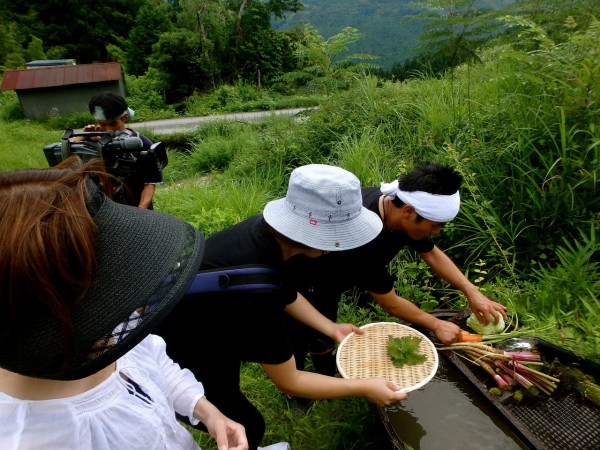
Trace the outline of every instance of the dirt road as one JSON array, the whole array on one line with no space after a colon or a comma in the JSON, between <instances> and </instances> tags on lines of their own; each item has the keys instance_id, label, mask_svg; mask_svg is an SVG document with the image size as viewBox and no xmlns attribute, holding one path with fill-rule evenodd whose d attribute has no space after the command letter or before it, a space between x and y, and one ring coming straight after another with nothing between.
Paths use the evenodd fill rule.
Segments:
<instances>
[{"instance_id":1,"label":"dirt road","mask_svg":"<svg viewBox=\"0 0 600 450\"><path fill-rule=\"evenodd\" d=\"M227 120L257 120L272 115L283 115L294 116L303 111L314 109L315 108L291 108L281 110L254 112L243 112L217 115L197 117L190 117L169 119L141 122L131 122L130 126L143 133L144 129L149 130L155 134L168 134L178 132L187 132L192 131L195 127L204 122L210 121Z\"/></svg>"}]
</instances>

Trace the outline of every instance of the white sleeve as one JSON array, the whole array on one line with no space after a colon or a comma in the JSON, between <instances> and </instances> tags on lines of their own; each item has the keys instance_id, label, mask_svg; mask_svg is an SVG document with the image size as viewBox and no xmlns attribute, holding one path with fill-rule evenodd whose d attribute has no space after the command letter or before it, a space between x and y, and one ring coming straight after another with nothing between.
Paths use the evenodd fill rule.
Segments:
<instances>
[{"instance_id":1,"label":"white sleeve","mask_svg":"<svg viewBox=\"0 0 600 450\"><path fill-rule=\"evenodd\" d=\"M196 379L192 372L187 369L183 369L168 356L166 352L166 343L162 338L156 335L152 335L156 359L164 374L175 411L181 415L188 417L192 425L198 424L199 420L193 417L193 413L195 405L204 395L204 388L201 382Z\"/></svg>"}]
</instances>

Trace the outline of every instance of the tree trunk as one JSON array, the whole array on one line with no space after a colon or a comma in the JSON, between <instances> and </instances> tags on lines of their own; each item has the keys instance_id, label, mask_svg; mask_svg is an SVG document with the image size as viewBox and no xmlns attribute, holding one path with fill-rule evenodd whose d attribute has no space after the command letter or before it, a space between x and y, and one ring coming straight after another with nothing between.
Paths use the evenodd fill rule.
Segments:
<instances>
[{"instance_id":1,"label":"tree trunk","mask_svg":"<svg viewBox=\"0 0 600 450\"><path fill-rule=\"evenodd\" d=\"M238 18L237 25L237 31L238 35L241 35L241 19L245 8L247 4L247 0L243 0L240 6L238 13L237 20Z\"/></svg>"}]
</instances>

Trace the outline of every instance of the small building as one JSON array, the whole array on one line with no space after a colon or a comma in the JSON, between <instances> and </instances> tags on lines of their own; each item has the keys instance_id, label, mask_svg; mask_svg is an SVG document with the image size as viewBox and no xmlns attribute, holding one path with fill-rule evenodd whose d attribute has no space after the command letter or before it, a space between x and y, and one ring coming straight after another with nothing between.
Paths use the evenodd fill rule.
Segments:
<instances>
[{"instance_id":1,"label":"small building","mask_svg":"<svg viewBox=\"0 0 600 450\"><path fill-rule=\"evenodd\" d=\"M4 91L12 90L16 92L26 117L30 119L38 119L53 115L63 115L78 112L88 112L88 102L93 95L102 92L113 92L124 97L124 83L120 64L116 62L109 63L85 64L63 64L39 65L20 70L5 70L0 89Z\"/></svg>"}]
</instances>

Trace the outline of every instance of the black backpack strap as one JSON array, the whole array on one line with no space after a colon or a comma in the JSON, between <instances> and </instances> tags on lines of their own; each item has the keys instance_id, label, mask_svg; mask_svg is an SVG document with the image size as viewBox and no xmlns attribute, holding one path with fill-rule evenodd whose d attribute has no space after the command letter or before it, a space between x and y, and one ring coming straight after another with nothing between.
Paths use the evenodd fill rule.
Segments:
<instances>
[{"instance_id":1,"label":"black backpack strap","mask_svg":"<svg viewBox=\"0 0 600 450\"><path fill-rule=\"evenodd\" d=\"M233 266L226 268L213 270L199 271L187 292L186 295L226 293L230 293L238 291L258 290L263 291L277 291L281 289L281 278L276 270L268 266L252 265L254 266Z\"/></svg>"}]
</instances>

